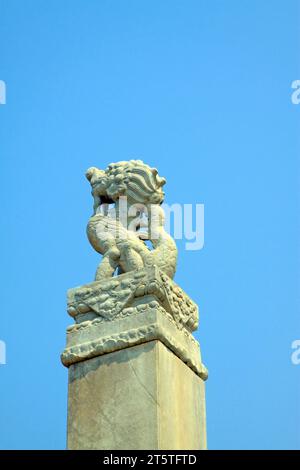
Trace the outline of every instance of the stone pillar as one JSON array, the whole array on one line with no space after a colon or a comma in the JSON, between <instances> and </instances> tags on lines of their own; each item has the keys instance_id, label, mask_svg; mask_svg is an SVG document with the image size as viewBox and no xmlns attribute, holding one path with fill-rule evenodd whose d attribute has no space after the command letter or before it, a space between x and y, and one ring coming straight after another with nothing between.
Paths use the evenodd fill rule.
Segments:
<instances>
[{"instance_id":1,"label":"stone pillar","mask_svg":"<svg viewBox=\"0 0 300 470\"><path fill-rule=\"evenodd\" d=\"M62 363L69 368L68 419L68 449L140 450L160 450L206 449L205 382L207 371L201 360L199 344L190 333L198 326L198 308L190 298L165 274L155 266L120 275L104 282L98 281L68 291L68 312L77 322L67 329L67 345L62 355Z\"/></svg>"}]
</instances>

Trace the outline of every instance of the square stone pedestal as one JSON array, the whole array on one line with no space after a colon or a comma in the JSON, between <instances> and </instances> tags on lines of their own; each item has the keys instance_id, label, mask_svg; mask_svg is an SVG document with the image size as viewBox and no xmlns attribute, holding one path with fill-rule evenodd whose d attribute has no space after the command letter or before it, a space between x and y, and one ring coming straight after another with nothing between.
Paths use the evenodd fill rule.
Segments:
<instances>
[{"instance_id":1,"label":"square stone pedestal","mask_svg":"<svg viewBox=\"0 0 300 470\"><path fill-rule=\"evenodd\" d=\"M68 412L68 449L139 450L185 450L206 449L205 382L207 371L201 361L199 344L190 333L197 323L198 311L194 304L172 280L164 278L157 269L117 276L107 285L96 283L70 290L69 295L69 312L78 323L68 328L67 346L62 355L62 361L69 369ZM107 300L112 301L107 308L102 306ZM176 296L181 301L176 303Z\"/></svg>"}]
</instances>

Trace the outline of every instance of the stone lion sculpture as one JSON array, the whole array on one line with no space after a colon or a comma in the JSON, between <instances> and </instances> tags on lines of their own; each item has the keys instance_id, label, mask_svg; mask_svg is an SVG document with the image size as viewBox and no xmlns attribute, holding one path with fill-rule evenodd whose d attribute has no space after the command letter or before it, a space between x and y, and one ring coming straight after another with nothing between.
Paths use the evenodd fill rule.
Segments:
<instances>
[{"instance_id":1,"label":"stone lion sculpture","mask_svg":"<svg viewBox=\"0 0 300 470\"><path fill-rule=\"evenodd\" d=\"M140 160L130 160L110 164L105 171L91 166L85 174L92 187L92 195L94 199L94 213L87 224L87 232L88 238L93 248L103 256L96 273L96 280L101 280L113 276L116 272L120 274L155 265L173 279L176 270L177 252L176 244L170 235L164 230L164 212L161 206L164 199L164 193L162 188L167 181L158 175L156 168L151 168Z\"/></svg>"}]
</instances>

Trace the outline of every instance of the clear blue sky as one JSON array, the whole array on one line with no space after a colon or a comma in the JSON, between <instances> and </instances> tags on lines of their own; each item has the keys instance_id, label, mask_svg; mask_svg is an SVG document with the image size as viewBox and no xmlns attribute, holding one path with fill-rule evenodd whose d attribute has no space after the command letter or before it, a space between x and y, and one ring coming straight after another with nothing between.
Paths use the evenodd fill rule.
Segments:
<instances>
[{"instance_id":1,"label":"clear blue sky","mask_svg":"<svg viewBox=\"0 0 300 470\"><path fill-rule=\"evenodd\" d=\"M183 243L179 243L180 254L176 280L199 305L201 317L197 338L201 341L203 358L210 372L207 388L208 445L211 449L280 448L300 448L300 367L291 364L291 341L300 338L299 300L299 135L300 107L291 104L291 82L300 78L299 55L299 1L255 0L244 2L236 0L151 0L62 0L0 0L0 78L7 84L7 104L0 106L1 270L1 291L0 339L7 343L7 365L0 365L0 449L64 449L66 433L67 371L60 363L60 353L64 347L66 326L71 322L65 311L67 289L92 280L98 259L86 239L85 226L92 209L92 200L84 172L90 165L102 167L113 161L137 157L158 168L167 181L167 203L205 203L205 248L198 252L185 251Z\"/></svg>"}]
</instances>

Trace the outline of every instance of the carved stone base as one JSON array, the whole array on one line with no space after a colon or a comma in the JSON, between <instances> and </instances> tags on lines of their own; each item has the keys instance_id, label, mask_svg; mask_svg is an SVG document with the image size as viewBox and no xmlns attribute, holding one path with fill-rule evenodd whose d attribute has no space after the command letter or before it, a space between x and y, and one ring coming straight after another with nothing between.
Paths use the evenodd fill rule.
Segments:
<instances>
[{"instance_id":1,"label":"carved stone base","mask_svg":"<svg viewBox=\"0 0 300 470\"><path fill-rule=\"evenodd\" d=\"M69 291L68 310L77 323L67 329L67 344L62 356L62 363L69 368L68 449L202 449L206 447L206 434L204 381L207 377L207 371L201 360L199 344L193 337L191 332L198 324L198 309L188 296L169 278L155 267L115 277L105 283L95 282Z\"/></svg>"}]
</instances>

